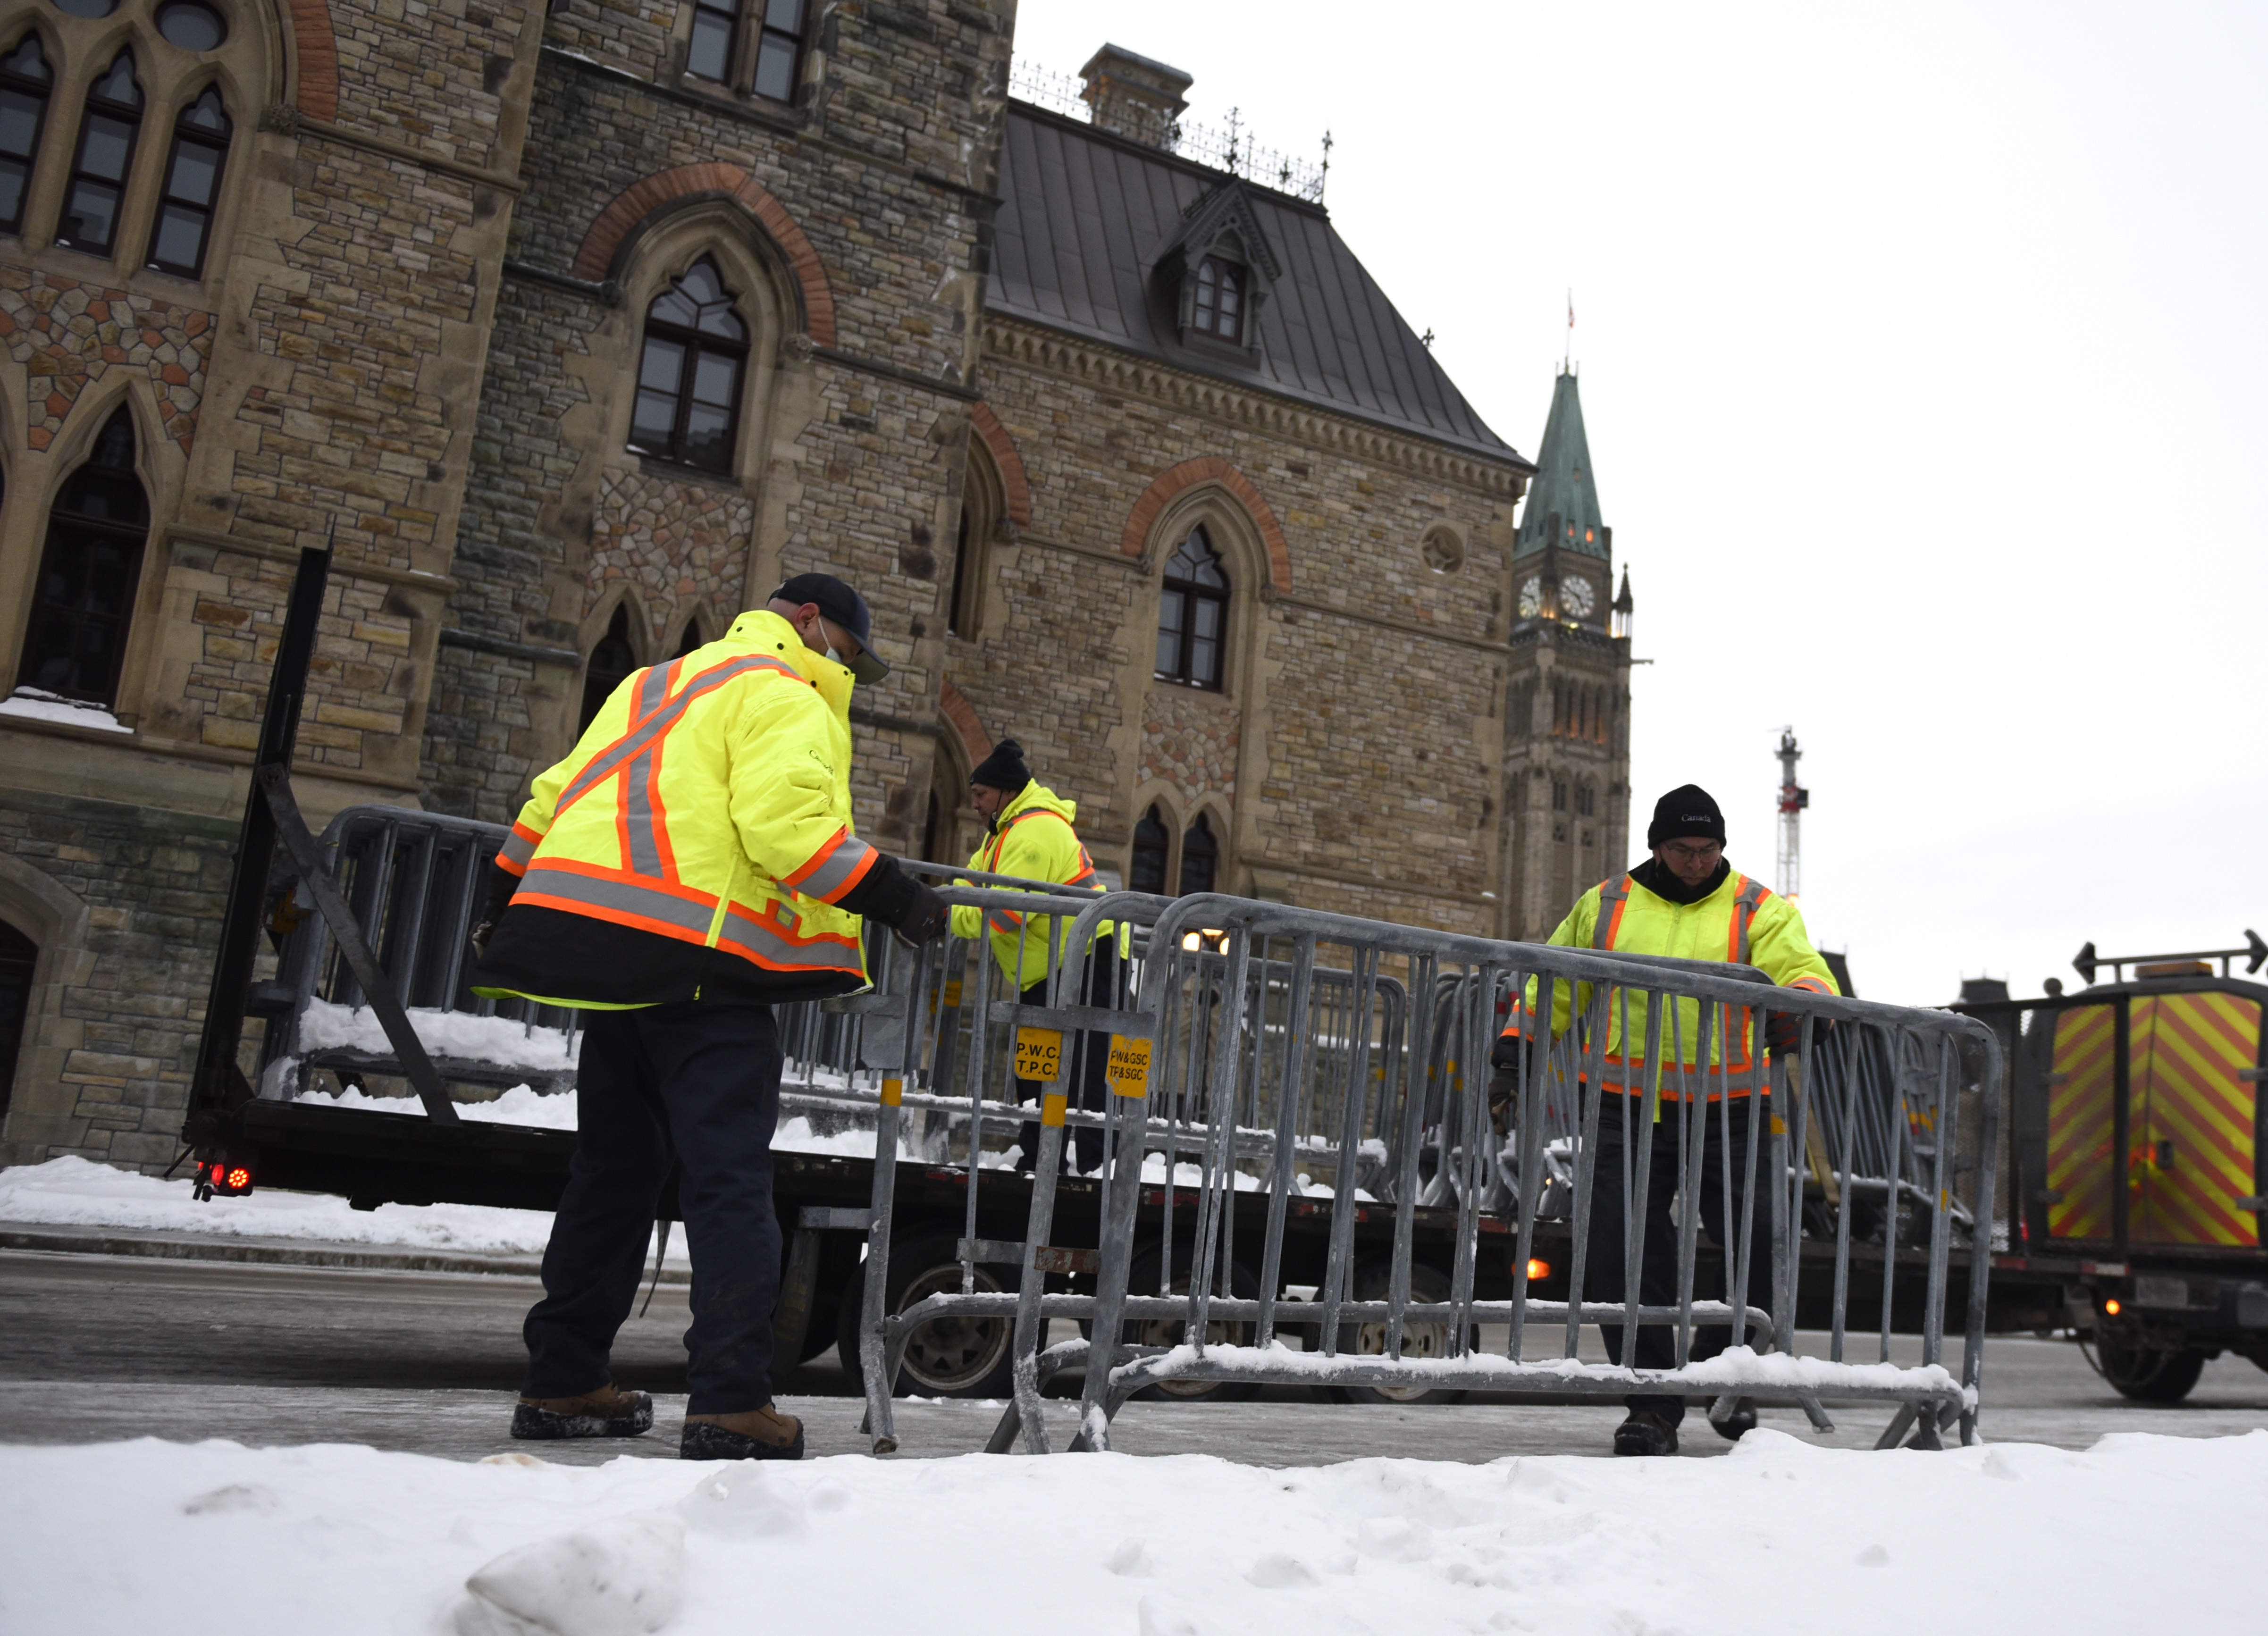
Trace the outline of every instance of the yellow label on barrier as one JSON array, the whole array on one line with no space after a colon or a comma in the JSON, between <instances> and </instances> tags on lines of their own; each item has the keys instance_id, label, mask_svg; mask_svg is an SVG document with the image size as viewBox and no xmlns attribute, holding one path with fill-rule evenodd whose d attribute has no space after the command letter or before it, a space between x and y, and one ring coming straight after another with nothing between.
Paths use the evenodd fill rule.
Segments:
<instances>
[{"instance_id":1,"label":"yellow label on barrier","mask_svg":"<svg viewBox=\"0 0 2268 1636\"><path fill-rule=\"evenodd\" d=\"M1111 1036L1106 1077L1116 1094L1138 1099L1145 1096L1152 1055L1152 1041L1145 1038L1132 1038L1115 1034Z\"/></svg>"},{"instance_id":2,"label":"yellow label on barrier","mask_svg":"<svg viewBox=\"0 0 2268 1636\"><path fill-rule=\"evenodd\" d=\"M902 1105L903 1083L901 1079L888 1078L882 1080L881 1092L881 1102L883 1106L895 1107Z\"/></svg>"},{"instance_id":3,"label":"yellow label on barrier","mask_svg":"<svg viewBox=\"0 0 2268 1636\"><path fill-rule=\"evenodd\" d=\"M1786 1135L1787 1126L1785 1120L1777 1115L1771 1117L1770 1127L1772 1135Z\"/></svg>"},{"instance_id":4,"label":"yellow label on barrier","mask_svg":"<svg viewBox=\"0 0 2268 1636\"><path fill-rule=\"evenodd\" d=\"M1061 1030L1033 1027L1018 1028L1014 1041L1014 1075L1020 1079L1054 1082L1061 1074L1063 1035Z\"/></svg>"},{"instance_id":5,"label":"yellow label on barrier","mask_svg":"<svg viewBox=\"0 0 2268 1636\"><path fill-rule=\"evenodd\" d=\"M1043 1094L1042 1125L1047 1127L1062 1127L1065 1123L1067 1096L1064 1093L1049 1092Z\"/></svg>"}]
</instances>

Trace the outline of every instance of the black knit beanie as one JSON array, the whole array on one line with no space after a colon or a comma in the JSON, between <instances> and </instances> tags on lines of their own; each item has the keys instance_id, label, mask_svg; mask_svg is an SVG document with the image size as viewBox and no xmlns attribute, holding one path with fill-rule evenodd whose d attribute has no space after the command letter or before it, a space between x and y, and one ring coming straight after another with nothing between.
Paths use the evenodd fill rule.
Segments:
<instances>
[{"instance_id":1,"label":"black knit beanie","mask_svg":"<svg viewBox=\"0 0 2268 1636\"><path fill-rule=\"evenodd\" d=\"M987 756L973 770L969 782L1012 795L1020 792L1031 782L1031 775L1025 763L1022 747L1013 740L1003 740L997 744Z\"/></svg>"},{"instance_id":2,"label":"black knit beanie","mask_svg":"<svg viewBox=\"0 0 2268 1636\"><path fill-rule=\"evenodd\" d=\"M1649 849L1675 839L1709 838L1722 844L1726 839L1726 828L1721 812L1713 798L1697 785L1689 784L1668 792L1658 801L1646 836Z\"/></svg>"}]
</instances>

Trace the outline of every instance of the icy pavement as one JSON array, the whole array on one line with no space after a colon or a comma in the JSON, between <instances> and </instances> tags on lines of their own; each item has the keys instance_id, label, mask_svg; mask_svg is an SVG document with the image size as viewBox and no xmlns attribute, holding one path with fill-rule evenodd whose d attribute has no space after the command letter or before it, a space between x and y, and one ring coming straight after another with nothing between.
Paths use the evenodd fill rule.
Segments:
<instances>
[{"instance_id":1,"label":"icy pavement","mask_svg":"<svg viewBox=\"0 0 2268 1636\"><path fill-rule=\"evenodd\" d=\"M2018 1443L1932 1455L1823 1450L1762 1430L1719 1461L1609 1462L1528 1456L1476 1465L1376 1459L1288 1471L1230 1464L1207 1455L814 1461L698 1467L648 1459L571 1468L515 1454L474 1464L335 1444L258 1451L224 1442L0 1448L0 1624L15 1636L95 1636L178 1627L199 1603L233 1632L549 1632L570 1636L913 1628L955 1607L1005 1636L1078 1626L1137 1636L1211 1636L1285 1630L1745 1633L1799 1622L1845 1632L2251 1628L2259 1609L2250 1562L2268 1484L2268 1432L2212 1441L2114 1434L2083 1454ZM2117 1565L2102 1557L2115 1516Z\"/></svg>"}]
</instances>

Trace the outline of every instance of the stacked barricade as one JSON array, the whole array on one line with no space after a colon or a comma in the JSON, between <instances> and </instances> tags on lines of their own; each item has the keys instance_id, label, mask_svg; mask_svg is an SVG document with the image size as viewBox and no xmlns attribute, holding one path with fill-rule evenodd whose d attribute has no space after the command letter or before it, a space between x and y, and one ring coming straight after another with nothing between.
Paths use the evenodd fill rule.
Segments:
<instances>
[{"instance_id":1,"label":"stacked barricade","mask_svg":"<svg viewBox=\"0 0 2268 1636\"><path fill-rule=\"evenodd\" d=\"M1171 1382L1318 1385L1411 1391L1437 1386L1605 1398L1649 1392L1799 1405L1824 1430L1826 1400L1898 1405L1882 1440L1936 1447L1955 1419L1973 1441L1991 1245L1951 1190L1976 1156L1957 1151L1955 1098L1983 1094L1979 1151L1992 1152L1999 1122L1998 1043L1984 1026L1953 1015L1773 988L1753 969L1495 942L1226 897L1018 897L956 888L952 901L1076 917L1061 946L1083 950L1105 922L1132 927L1138 956L1109 1005L1075 1000L1074 962L1057 962L1043 1006L977 994L961 1027L1006 1027L1049 1092L1025 1239L1015 1244L962 1242L965 1275L981 1260L1015 1271L1015 1290L963 1287L886 1313L880 1293L890 1244L887 1168L877 1166L860 1352L876 1451L896 1448L888 1391L909 1336L933 1319L1013 1323L1013 1398L988 1446L1048 1451L1042 1392L1067 1367L1086 1371L1077 1448L1107 1448L1111 1419L1134 1393ZM1664 1190L1652 1167L1664 1122L1673 1130L1675 1293L1664 1301L1585 1299L1599 1156L1615 1151L1621 1200ZM1100 1252L1054 1246L1050 1233L1066 1125L1081 1123L1045 1058L1077 1035L1108 1036L1112 1065ZM918 969L894 999L907 1025L877 1124L877 1157L895 1152L898 1117L955 1024L925 1040L932 982ZM1311 1300L1291 1300L1280 1275L1287 1211L1329 1178L1329 1262ZM1507 1013L1561 1020L1529 1031L1503 1133L1486 1104L1489 1056ZM1833 1267L1826 1357L1799 1355L1795 1314L1806 1242ZM1567 1301L1543 1301L1528 1289L1538 1216L1555 1210L1572 1225ZM1642 1327L1671 1334L1671 1367L1635 1369L1583 1361L1577 1343L1585 1323L1611 1332L1631 1358ZM1727 1286L1751 1293L1739 1307L1696 1297L1703 1220L1721 1201ZM1958 1379L1942 1366L1949 1258L1957 1236L1968 1249L1965 1350ZM1179 1170L1192 1153L1197 1171L1190 1263L1177 1270L1176 1186L1145 1188L1145 1161ZM1915 1277L1923 1280L1920 1367L1889 1363L1894 1294ZM1880 1282L1876 1360L1847 1359L1853 1265ZM1411 1258L1419 1206L1454 1210L1454 1254L1445 1279ZM1235 1196L1257 1189L1266 1198L1259 1267L1251 1288L1238 1288ZM1390 1205L1395 1233L1384 1278L1357 1264L1357 1219ZM1624 1203L1622 1289L1639 1287L1646 1223ZM1029 1116L971 1089L969 1220L983 1121ZM1509 1299L1476 1295L1484 1247L1510 1261ZM1769 1013L1793 1020L1794 1048L1767 1056L1763 1035ZM1712 1358L1696 1355L1702 1332L1715 1327L1744 1342ZM1476 1349L1482 1323L1506 1330L1501 1356ZM1083 1338L1044 1345L1056 1320L1080 1323ZM1987 1164L1975 1219L1992 1220ZM1719 1200L1704 1201L1712 1141ZM1344 1344L1362 1333L1383 1339L1374 1353ZM1180 1344L1143 1344L1162 1329ZM1880 1255L1854 1256L1874 1234Z\"/></svg>"}]
</instances>

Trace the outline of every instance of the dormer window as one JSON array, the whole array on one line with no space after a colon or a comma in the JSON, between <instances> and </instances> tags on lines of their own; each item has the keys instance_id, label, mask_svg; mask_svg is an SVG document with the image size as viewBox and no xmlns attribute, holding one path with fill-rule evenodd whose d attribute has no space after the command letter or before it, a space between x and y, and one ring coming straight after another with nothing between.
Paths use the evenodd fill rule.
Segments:
<instances>
[{"instance_id":1,"label":"dormer window","mask_svg":"<svg viewBox=\"0 0 2268 1636\"><path fill-rule=\"evenodd\" d=\"M1206 256L1198 270L1190 327L1194 333L1207 335L1233 343L1241 343L1245 306L1245 269L1218 256Z\"/></svg>"}]
</instances>

